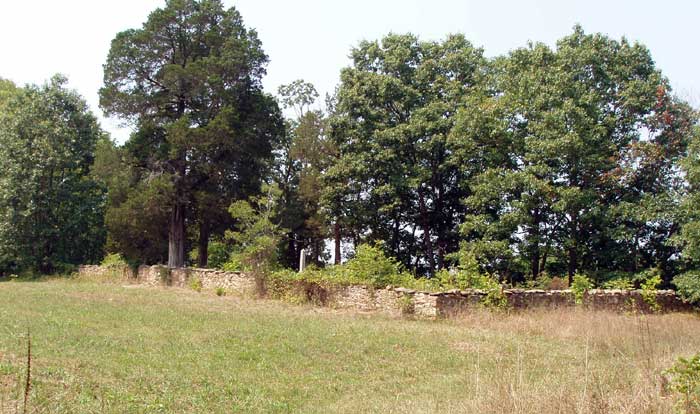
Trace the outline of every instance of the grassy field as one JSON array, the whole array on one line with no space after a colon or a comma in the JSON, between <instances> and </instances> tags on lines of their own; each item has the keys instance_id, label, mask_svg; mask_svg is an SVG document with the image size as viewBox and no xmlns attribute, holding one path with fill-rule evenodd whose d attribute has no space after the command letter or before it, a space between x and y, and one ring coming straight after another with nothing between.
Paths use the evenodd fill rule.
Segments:
<instances>
[{"instance_id":1,"label":"grassy field","mask_svg":"<svg viewBox=\"0 0 700 414\"><path fill-rule=\"evenodd\" d=\"M673 398L665 395L661 373L679 356L688 356L700 350L700 317L688 315L639 316L571 311L536 312L508 315L479 312L458 321L417 321L351 313L271 301L224 297L178 289L159 289L57 280L37 282L0 282L0 413L22 412L28 330L32 333L32 381L28 412L73 413L226 413L230 412L373 413L609 413L671 413Z\"/></svg>"}]
</instances>

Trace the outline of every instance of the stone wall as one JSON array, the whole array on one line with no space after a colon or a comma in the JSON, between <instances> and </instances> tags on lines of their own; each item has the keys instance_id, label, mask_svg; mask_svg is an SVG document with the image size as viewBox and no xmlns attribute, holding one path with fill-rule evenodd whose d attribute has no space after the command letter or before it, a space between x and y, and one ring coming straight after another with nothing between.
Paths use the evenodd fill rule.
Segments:
<instances>
[{"instance_id":1,"label":"stone wall","mask_svg":"<svg viewBox=\"0 0 700 414\"><path fill-rule=\"evenodd\" d=\"M161 286L188 287L195 279L200 282L203 289L213 290L221 287L230 293L251 294L256 291L256 285L254 279L239 272L227 272L210 269L186 268L170 269L164 266L151 266L141 265L135 272L128 267L113 267L109 268L101 266L87 265L79 267L79 275L99 279L116 273L122 275L125 280L149 286Z\"/></svg>"},{"instance_id":2,"label":"stone wall","mask_svg":"<svg viewBox=\"0 0 700 414\"><path fill-rule=\"evenodd\" d=\"M455 317L480 307L486 292L476 290L437 292L423 292L402 288L375 289L367 286L329 286L303 281L282 282L267 286L244 273L192 268L170 269L163 266L140 266L135 274L130 268L119 269L96 266L82 266L79 271L82 276L100 278L117 275L123 279L150 286L188 287L196 279L204 290L223 288L228 292L242 295L267 294L272 297L296 297L303 301L341 309L352 309L365 312L380 312L392 315L407 313L426 318ZM582 307L593 310L650 312L649 306L644 302L641 290L590 290L584 295ZM554 291L510 289L504 291L509 307L513 309L549 308L553 309L576 306L573 293L569 290ZM683 301L672 291L656 291L656 300L663 312L691 312L697 309Z\"/></svg>"},{"instance_id":3,"label":"stone wall","mask_svg":"<svg viewBox=\"0 0 700 414\"><path fill-rule=\"evenodd\" d=\"M112 280L117 279L127 281L133 280L135 278L134 271L130 268L126 266L110 266L88 265L84 265L79 267L78 273L82 276L89 277L95 279L110 279Z\"/></svg>"}]
</instances>

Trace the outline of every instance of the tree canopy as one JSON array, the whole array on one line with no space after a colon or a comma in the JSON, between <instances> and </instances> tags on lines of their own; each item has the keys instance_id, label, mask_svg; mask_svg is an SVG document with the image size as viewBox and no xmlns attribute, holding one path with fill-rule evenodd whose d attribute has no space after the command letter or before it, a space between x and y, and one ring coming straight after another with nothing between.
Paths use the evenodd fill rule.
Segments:
<instances>
[{"instance_id":1,"label":"tree canopy","mask_svg":"<svg viewBox=\"0 0 700 414\"><path fill-rule=\"evenodd\" d=\"M120 253L133 263L243 267L262 269L296 268L302 250L317 267L330 265L330 245L336 265L368 247L386 257L405 275L445 280L466 274L512 284L534 285L553 276L568 277L570 283L587 277L598 286L652 283L677 284L695 298L700 290L700 180L698 112L676 96L645 45L585 31L579 26L552 46L533 42L491 59L459 33L428 42L410 34L389 34L378 40L361 42L351 49L349 66L341 70L339 87L321 103L315 85L300 79L279 86L276 97L264 92L262 83L268 61L256 31L245 26L239 12L217 0L170 0L151 13L143 26L116 34L106 61L99 103L104 112L134 126L128 141L118 145L102 132L81 98L65 88L65 79L59 76L44 85L21 87L0 78L0 263L1 274L28 268L51 272L65 263L96 262L106 253ZM215 259L209 264L210 243Z\"/></svg>"},{"instance_id":2,"label":"tree canopy","mask_svg":"<svg viewBox=\"0 0 700 414\"><path fill-rule=\"evenodd\" d=\"M65 88L66 78L58 75L42 86L17 87L8 82L0 81L0 171L0 273L17 272L31 268L46 273L63 270L66 264L88 263L101 259L105 235L103 223L104 205L104 188L90 176L96 143L103 135L94 116L90 113L84 100L74 92Z\"/></svg>"},{"instance_id":3,"label":"tree canopy","mask_svg":"<svg viewBox=\"0 0 700 414\"><path fill-rule=\"evenodd\" d=\"M187 239L186 223L196 224L199 232L200 265L205 265L208 240L212 232L223 233L223 227L230 221L225 209L233 200L246 197L257 190L269 167L273 146L282 132L282 122L275 100L262 91L261 81L267 61L256 32L245 27L240 14L233 8L225 9L219 0L169 0L164 8L155 10L141 29L132 29L121 32L114 38L104 69L104 86L100 91L100 104L107 114L119 116L134 123L137 129L126 146L136 171L135 180L145 187L156 181L169 209L168 230L168 266L180 267L184 264ZM134 207L143 204L134 200Z\"/></svg>"}]
</instances>

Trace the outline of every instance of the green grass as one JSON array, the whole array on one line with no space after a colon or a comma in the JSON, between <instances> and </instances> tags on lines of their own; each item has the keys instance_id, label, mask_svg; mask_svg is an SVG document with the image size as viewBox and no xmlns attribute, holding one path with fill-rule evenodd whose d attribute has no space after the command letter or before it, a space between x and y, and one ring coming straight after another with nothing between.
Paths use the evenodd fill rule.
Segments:
<instances>
[{"instance_id":1,"label":"green grass","mask_svg":"<svg viewBox=\"0 0 700 414\"><path fill-rule=\"evenodd\" d=\"M679 356L688 356L700 349L700 318L692 315L635 316L600 313L590 314L574 310L507 315L476 313L458 321L416 321L287 304L280 302L217 296L184 289L163 289L57 280L34 282L0 282L0 413L20 412L26 361L26 334L31 331L33 379L28 412L72 413L271 412L333 413L392 412L520 412L524 413L575 412L670 412L674 400L663 394L661 372Z\"/></svg>"}]
</instances>

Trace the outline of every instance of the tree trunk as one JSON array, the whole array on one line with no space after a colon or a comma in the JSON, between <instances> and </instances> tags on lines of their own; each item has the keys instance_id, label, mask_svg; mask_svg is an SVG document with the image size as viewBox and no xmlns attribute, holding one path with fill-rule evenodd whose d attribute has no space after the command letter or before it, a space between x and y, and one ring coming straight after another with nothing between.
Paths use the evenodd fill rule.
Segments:
<instances>
[{"instance_id":1,"label":"tree trunk","mask_svg":"<svg viewBox=\"0 0 700 414\"><path fill-rule=\"evenodd\" d=\"M539 268L541 273L542 272L546 271L546 266L548 255L549 247L550 246L546 245L542 255L542 256L541 264Z\"/></svg>"},{"instance_id":2,"label":"tree trunk","mask_svg":"<svg viewBox=\"0 0 700 414\"><path fill-rule=\"evenodd\" d=\"M291 267L295 265L299 258L299 255L296 248L295 235L293 231L290 231L287 235L287 247L286 258L287 264Z\"/></svg>"},{"instance_id":3,"label":"tree trunk","mask_svg":"<svg viewBox=\"0 0 700 414\"><path fill-rule=\"evenodd\" d=\"M334 257L334 262L336 265L341 263L341 232L340 225L337 220L334 225L334 240L335 244Z\"/></svg>"},{"instance_id":4,"label":"tree trunk","mask_svg":"<svg viewBox=\"0 0 700 414\"><path fill-rule=\"evenodd\" d=\"M578 264L578 254L577 250L578 238L578 216L577 211L569 214L571 218L570 229L571 247L569 247L568 256L568 271L569 285L573 284L573 277L576 272Z\"/></svg>"},{"instance_id":5,"label":"tree trunk","mask_svg":"<svg viewBox=\"0 0 700 414\"><path fill-rule=\"evenodd\" d=\"M569 284L570 286L573 282L573 276L575 275L577 266L577 252L575 246L570 248L569 247L568 273Z\"/></svg>"},{"instance_id":6,"label":"tree trunk","mask_svg":"<svg viewBox=\"0 0 700 414\"><path fill-rule=\"evenodd\" d=\"M206 219L202 219L200 223L200 227L198 245L198 267L202 268L206 268L208 265L208 254L209 232L209 224Z\"/></svg>"},{"instance_id":7,"label":"tree trunk","mask_svg":"<svg viewBox=\"0 0 700 414\"><path fill-rule=\"evenodd\" d=\"M184 266L184 255L185 233L185 207L182 203L178 201L173 208L170 220L169 232L168 267L173 268L179 268Z\"/></svg>"},{"instance_id":8,"label":"tree trunk","mask_svg":"<svg viewBox=\"0 0 700 414\"><path fill-rule=\"evenodd\" d=\"M435 260L432 243L430 235L430 222L423 194L419 190L419 205L423 231L424 254L427 259L430 268L428 272L431 277L434 273L435 269Z\"/></svg>"},{"instance_id":9,"label":"tree trunk","mask_svg":"<svg viewBox=\"0 0 700 414\"><path fill-rule=\"evenodd\" d=\"M540 260L539 249L535 249L533 253L532 252L531 266L532 276L533 280L536 280L540 273Z\"/></svg>"}]
</instances>

